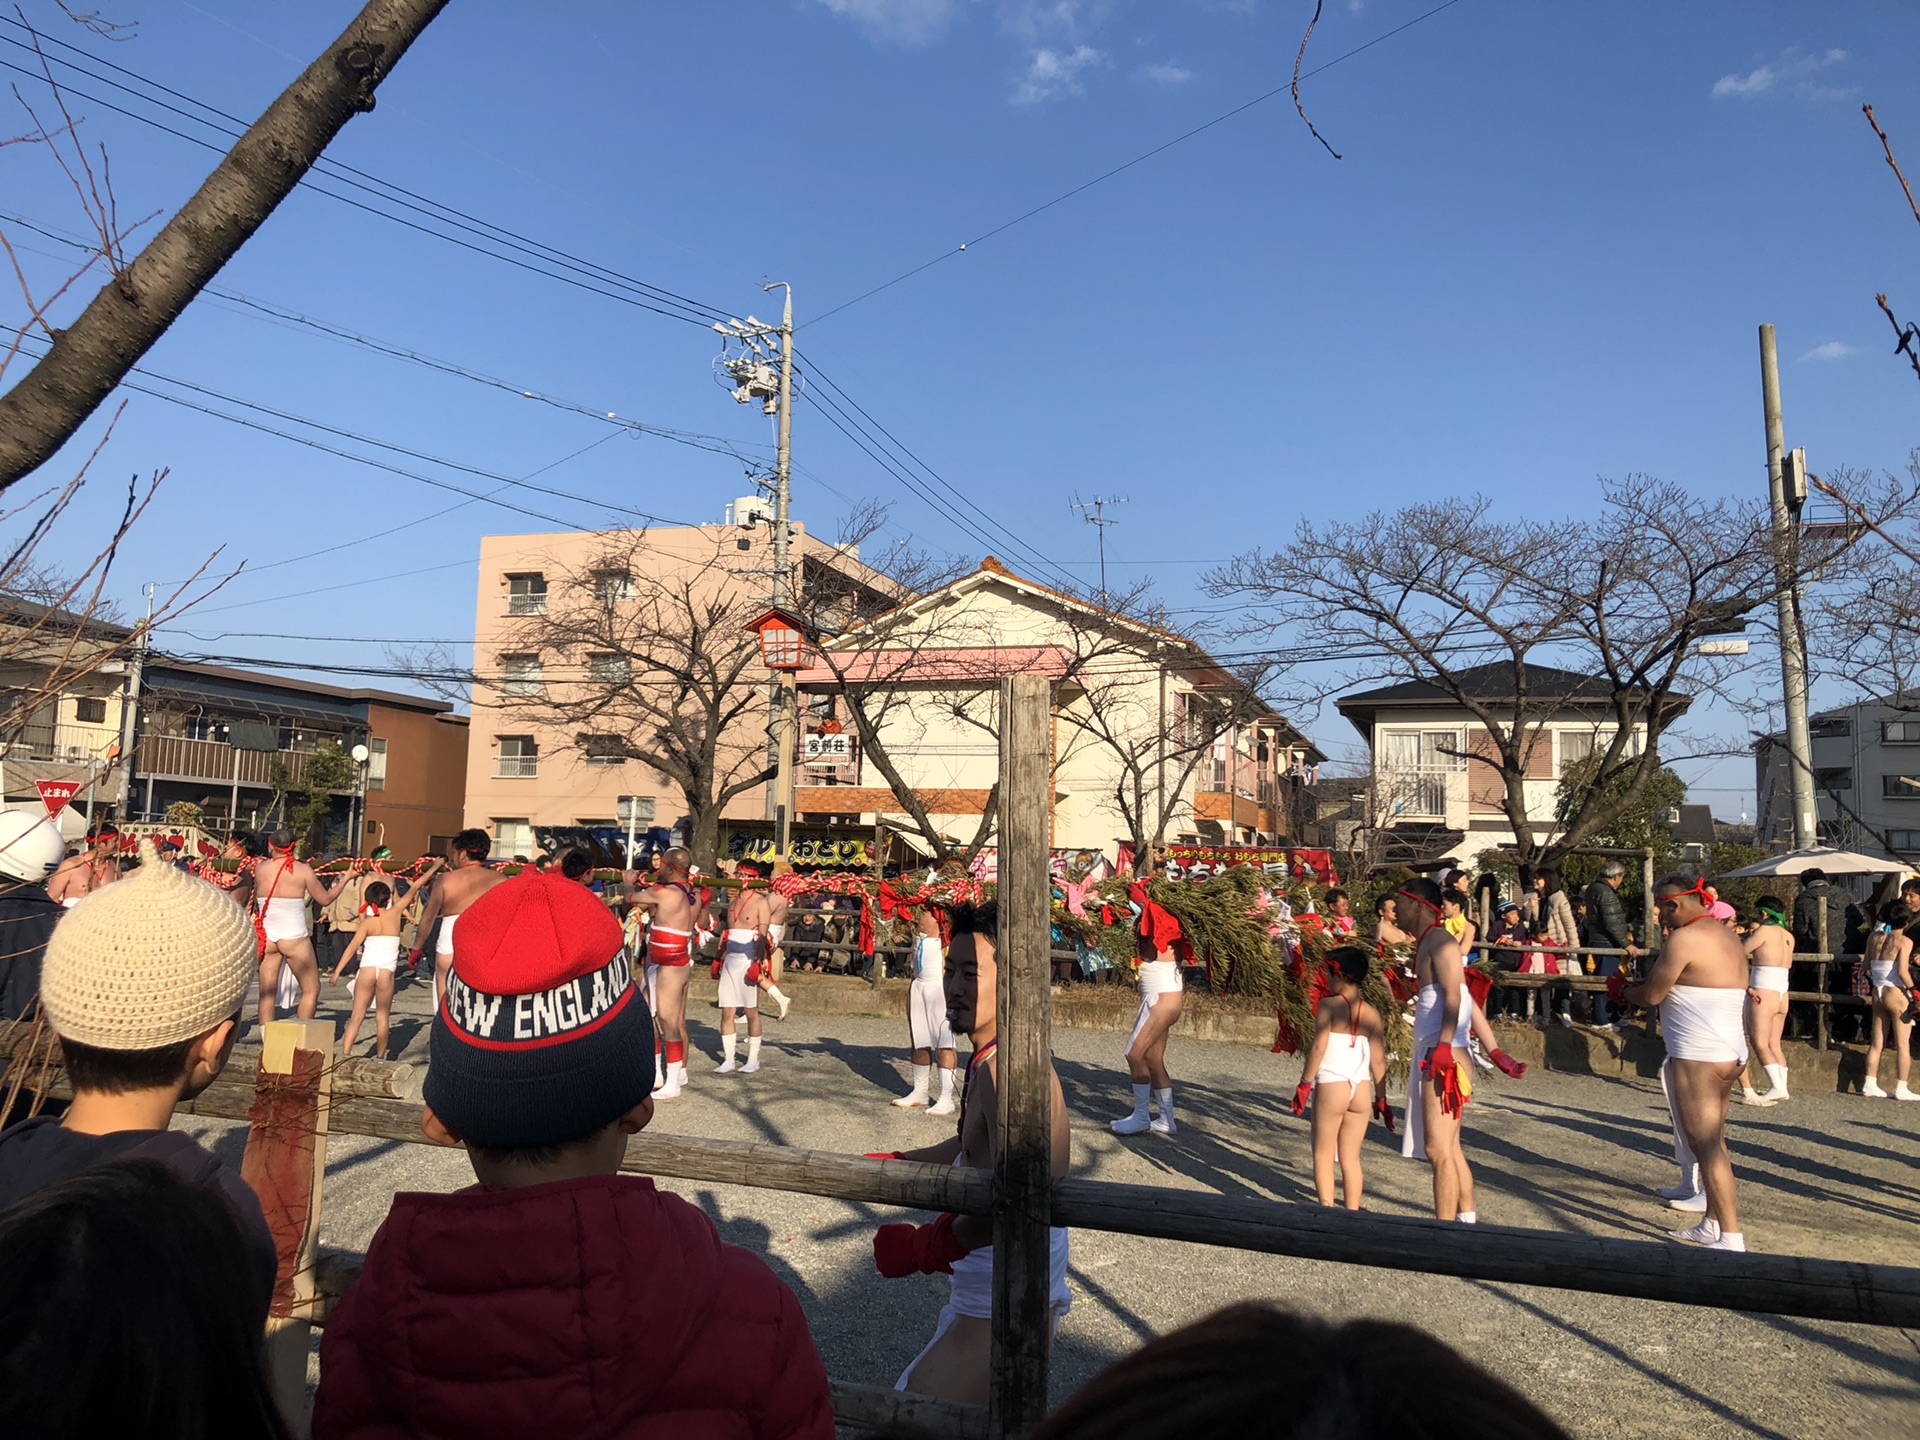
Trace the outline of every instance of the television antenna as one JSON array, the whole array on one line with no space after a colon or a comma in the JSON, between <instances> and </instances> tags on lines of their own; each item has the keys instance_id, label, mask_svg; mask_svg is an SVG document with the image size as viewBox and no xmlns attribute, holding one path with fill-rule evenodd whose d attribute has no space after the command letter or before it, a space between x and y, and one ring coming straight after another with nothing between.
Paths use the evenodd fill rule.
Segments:
<instances>
[{"instance_id":1,"label":"television antenna","mask_svg":"<svg viewBox=\"0 0 1920 1440\"><path fill-rule=\"evenodd\" d=\"M1104 513L1106 507L1128 504L1128 497L1104 497L1096 496L1087 501L1080 501L1077 495L1070 503L1070 508L1080 511L1084 521L1095 526L1098 534L1099 567L1100 583L1099 593L1103 604L1108 595L1105 553L1105 530L1118 523L1117 519L1107 518Z\"/></svg>"}]
</instances>

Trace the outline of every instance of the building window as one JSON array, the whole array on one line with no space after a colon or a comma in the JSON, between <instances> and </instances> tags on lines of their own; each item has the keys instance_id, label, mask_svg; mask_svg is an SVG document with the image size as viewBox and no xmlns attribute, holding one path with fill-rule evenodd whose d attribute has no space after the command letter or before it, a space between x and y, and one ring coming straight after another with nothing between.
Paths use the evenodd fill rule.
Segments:
<instances>
[{"instance_id":1,"label":"building window","mask_svg":"<svg viewBox=\"0 0 1920 1440\"><path fill-rule=\"evenodd\" d=\"M79 723L100 724L105 723L106 713L106 703L104 697L78 697L75 702L76 714L75 718Z\"/></svg>"},{"instance_id":2,"label":"building window","mask_svg":"<svg viewBox=\"0 0 1920 1440\"><path fill-rule=\"evenodd\" d=\"M581 741L587 765L600 767L624 765L628 757L621 737L609 735L586 735Z\"/></svg>"},{"instance_id":3,"label":"building window","mask_svg":"<svg viewBox=\"0 0 1920 1440\"><path fill-rule=\"evenodd\" d=\"M1893 720L1881 722L1881 738L1883 744L1920 744L1920 720Z\"/></svg>"},{"instance_id":4,"label":"building window","mask_svg":"<svg viewBox=\"0 0 1920 1440\"><path fill-rule=\"evenodd\" d=\"M624 569L604 569L593 572L594 591L596 601L603 604L631 601L637 596L632 574Z\"/></svg>"},{"instance_id":5,"label":"building window","mask_svg":"<svg viewBox=\"0 0 1920 1440\"><path fill-rule=\"evenodd\" d=\"M1558 732L1556 738L1559 749L1558 758L1558 774L1565 775L1570 769L1590 760L1595 750L1596 734L1592 731L1563 730Z\"/></svg>"},{"instance_id":6,"label":"building window","mask_svg":"<svg viewBox=\"0 0 1920 1440\"><path fill-rule=\"evenodd\" d=\"M1810 738L1842 738L1851 736L1851 719L1846 716L1831 716L1813 719L1809 726Z\"/></svg>"},{"instance_id":7,"label":"building window","mask_svg":"<svg viewBox=\"0 0 1920 1440\"><path fill-rule=\"evenodd\" d=\"M544 672L541 657L536 654L508 654L501 657L503 674L500 692L505 698L540 698L544 692Z\"/></svg>"},{"instance_id":8,"label":"building window","mask_svg":"<svg viewBox=\"0 0 1920 1440\"><path fill-rule=\"evenodd\" d=\"M631 674L631 659L623 654L612 652L594 652L588 656L589 681L598 684L623 685L629 682Z\"/></svg>"},{"instance_id":9,"label":"building window","mask_svg":"<svg viewBox=\"0 0 1920 1440\"><path fill-rule=\"evenodd\" d=\"M1848 791L1852 789L1852 770L1848 767L1815 768L1814 779L1816 787L1824 792Z\"/></svg>"},{"instance_id":10,"label":"building window","mask_svg":"<svg viewBox=\"0 0 1920 1440\"><path fill-rule=\"evenodd\" d=\"M536 778L538 773L538 750L536 740L530 736L500 736L497 778Z\"/></svg>"},{"instance_id":11,"label":"building window","mask_svg":"<svg viewBox=\"0 0 1920 1440\"><path fill-rule=\"evenodd\" d=\"M1920 775L1912 774L1883 774L1883 796L1888 799L1909 800L1920 800Z\"/></svg>"},{"instance_id":12,"label":"building window","mask_svg":"<svg viewBox=\"0 0 1920 1440\"><path fill-rule=\"evenodd\" d=\"M547 582L545 576L539 572L507 575L509 590L508 615L545 615L547 607Z\"/></svg>"},{"instance_id":13,"label":"building window","mask_svg":"<svg viewBox=\"0 0 1920 1440\"><path fill-rule=\"evenodd\" d=\"M1885 832L1891 850L1898 854L1909 854L1920 850L1920 830L1910 829L1892 829Z\"/></svg>"},{"instance_id":14,"label":"building window","mask_svg":"<svg viewBox=\"0 0 1920 1440\"><path fill-rule=\"evenodd\" d=\"M228 727L225 721L209 716L203 712L196 711L185 719L182 729L187 739L220 742L228 739Z\"/></svg>"},{"instance_id":15,"label":"building window","mask_svg":"<svg viewBox=\"0 0 1920 1440\"><path fill-rule=\"evenodd\" d=\"M497 857L511 857L517 855L532 855L535 844L533 832L529 820L524 818L496 818L491 821L494 831L493 855Z\"/></svg>"},{"instance_id":16,"label":"building window","mask_svg":"<svg viewBox=\"0 0 1920 1440\"><path fill-rule=\"evenodd\" d=\"M368 741L369 754L366 787L369 792L384 791L388 759L388 742L385 738L371 737Z\"/></svg>"}]
</instances>

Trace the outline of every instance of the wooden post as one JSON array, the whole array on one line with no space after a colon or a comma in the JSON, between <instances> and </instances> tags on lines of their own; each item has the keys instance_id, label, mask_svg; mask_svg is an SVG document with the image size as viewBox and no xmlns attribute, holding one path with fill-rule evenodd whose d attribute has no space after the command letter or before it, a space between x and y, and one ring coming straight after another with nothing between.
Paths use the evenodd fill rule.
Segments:
<instances>
[{"instance_id":1,"label":"wooden post","mask_svg":"<svg viewBox=\"0 0 1920 1440\"><path fill-rule=\"evenodd\" d=\"M284 1419L295 1436L308 1434L306 1403L307 1364L311 1343L311 1314L316 1298L315 1261L325 1168L335 1026L331 1021L274 1021L263 1027L261 1057L254 1099L247 1115L252 1124L241 1172L258 1196L279 1253L279 1268L268 1321L266 1341L271 1388Z\"/></svg>"},{"instance_id":2,"label":"wooden post","mask_svg":"<svg viewBox=\"0 0 1920 1440\"><path fill-rule=\"evenodd\" d=\"M1818 909L1818 946L1820 957L1816 965L1816 991L1823 996L1828 994L1828 968L1832 950L1829 929L1829 909L1823 897ZM1825 1005L1815 1005L1816 1050L1822 1052L1828 1050L1827 1019L1828 1011Z\"/></svg>"},{"instance_id":3,"label":"wooden post","mask_svg":"<svg viewBox=\"0 0 1920 1440\"><path fill-rule=\"evenodd\" d=\"M1659 934L1654 899L1655 878L1653 852L1650 846L1642 851L1643 904L1643 921L1637 947L1649 954L1658 948L1655 938Z\"/></svg>"},{"instance_id":4,"label":"wooden post","mask_svg":"<svg viewBox=\"0 0 1920 1440\"><path fill-rule=\"evenodd\" d=\"M1051 1078L1049 827L1052 741L1051 684L1043 675L1017 675L1002 682L999 827L998 1042L999 1149L995 1171L994 1277L989 1433L995 1438L1022 1435L1046 1414L1052 1319L1049 1308L1052 1121Z\"/></svg>"}]
</instances>

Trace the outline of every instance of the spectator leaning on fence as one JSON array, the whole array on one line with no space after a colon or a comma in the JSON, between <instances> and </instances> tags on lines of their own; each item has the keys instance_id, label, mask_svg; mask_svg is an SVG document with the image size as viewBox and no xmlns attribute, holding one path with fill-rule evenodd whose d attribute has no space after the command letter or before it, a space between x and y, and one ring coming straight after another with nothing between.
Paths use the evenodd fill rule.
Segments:
<instances>
[{"instance_id":1,"label":"spectator leaning on fence","mask_svg":"<svg viewBox=\"0 0 1920 1440\"><path fill-rule=\"evenodd\" d=\"M703 1211L641 1177L618 1174L628 1138L652 1119L653 1025L615 918L593 893L559 875L528 872L493 887L460 915L445 1005L433 1028L423 1130L438 1143L465 1146L479 1185L453 1194L400 1194L369 1247L364 1271L333 1312L323 1338L314 1437L513 1436L833 1438L835 1431L824 1369L795 1296L756 1255L724 1243Z\"/></svg>"},{"instance_id":2,"label":"spectator leaning on fence","mask_svg":"<svg viewBox=\"0 0 1920 1440\"><path fill-rule=\"evenodd\" d=\"M1640 952L1633 944L1631 926L1625 904L1619 895L1626 873L1625 865L1615 858L1603 862L1599 878L1586 889L1588 911L1587 928L1589 946L1596 948L1625 950L1628 958L1636 958ZM1616 1033L1620 1030L1618 1008L1606 995L1596 994L1593 999L1594 1027ZM1622 956L1599 956L1594 971L1608 978L1623 969Z\"/></svg>"}]
</instances>

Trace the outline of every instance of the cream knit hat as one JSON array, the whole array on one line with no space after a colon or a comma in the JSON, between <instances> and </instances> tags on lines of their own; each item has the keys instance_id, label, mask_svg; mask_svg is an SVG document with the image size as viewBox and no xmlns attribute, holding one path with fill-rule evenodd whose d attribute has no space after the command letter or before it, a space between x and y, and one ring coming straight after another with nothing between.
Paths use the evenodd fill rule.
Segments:
<instances>
[{"instance_id":1,"label":"cream knit hat","mask_svg":"<svg viewBox=\"0 0 1920 1440\"><path fill-rule=\"evenodd\" d=\"M225 892L160 860L149 839L141 838L142 865L126 877L86 896L60 919L47 946L40 988L42 1005L55 1031L65 1040L116 1051L157 1049L200 1036L237 1013L255 972L259 944L249 915Z\"/></svg>"}]
</instances>

